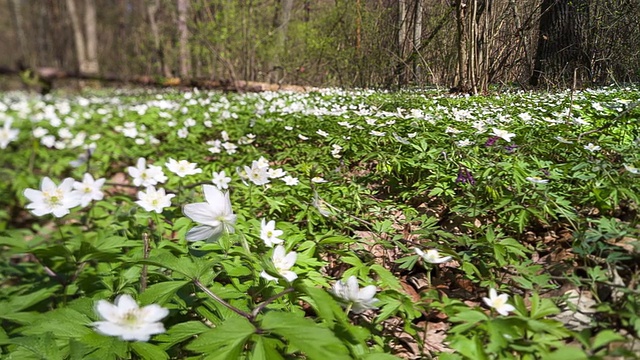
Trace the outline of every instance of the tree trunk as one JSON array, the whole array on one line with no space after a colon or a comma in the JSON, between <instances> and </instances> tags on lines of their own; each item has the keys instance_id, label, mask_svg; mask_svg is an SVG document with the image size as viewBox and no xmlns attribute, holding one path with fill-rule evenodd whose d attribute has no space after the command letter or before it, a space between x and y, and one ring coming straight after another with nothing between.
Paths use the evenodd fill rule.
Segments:
<instances>
[{"instance_id":1,"label":"tree trunk","mask_svg":"<svg viewBox=\"0 0 640 360\"><path fill-rule=\"evenodd\" d=\"M165 55L156 18L158 10L160 6L160 0L154 0L148 3L147 8L146 8L149 21L149 25L151 30L154 42L154 46L159 66L159 70L163 75L165 77L171 77L172 75L168 65L165 60Z\"/></svg>"},{"instance_id":2,"label":"tree trunk","mask_svg":"<svg viewBox=\"0 0 640 360\"><path fill-rule=\"evenodd\" d=\"M543 0L539 25L539 32L538 45L535 57L534 71L530 79L530 85L537 86L540 82L541 78L557 80L569 80L573 75L575 69L581 66L583 62L582 45L582 35L579 27L584 8L587 0Z\"/></svg>"},{"instance_id":3,"label":"tree trunk","mask_svg":"<svg viewBox=\"0 0 640 360\"><path fill-rule=\"evenodd\" d=\"M24 21L22 13L22 0L11 0L9 4L13 22L15 32L18 43L19 57L18 61L22 67L23 66L34 67L34 62L30 60L28 56L27 45L27 41L24 28Z\"/></svg>"},{"instance_id":4,"label":"tree trunk","mask_svg":"<svg viewBox=\"0 0 640 360\"><path fill-rule=\"evenodd\" d=\"M85 31L86 53L86 58L84 64L84 70L82 67L79 71L89 74L97 74L99 71L98 59L97 34L96 9L95 0L85 0L84 5L85 16L84 21Z\"/></svg>"},{"instance_id":5,"label":"tree trunk","mask_svg":"<svg viewBox=\"0 0 640 360\"><path fill-rule=\"evenodd\" d=\"M412 51L417 55L413 57L413 68L414 76L417 81L421 80L422 77L420 65L421 57L419 48L422 41L423 5L423 0L415 0L415 18L413 32L413 47Z\"/></svg>"},{"instance_id":6,"label":"tree trunk","mask_svg":"<svg viewBox=\"0 0 640 360\"><path fill-rule=\"evenodd\" d=\"M454 90L457 92L468 92L469 90L468 59L468 52L467 52L469 41L469 36L466 21L467 23L467 4L461 0L457 0L456 5L457 36L458 69L457 80Z\"/></svg>"},{"instance_id":7,"label":"tree trunk","mask_svg":"<svg viewBox=\"0 0 640 360\"><path fill-rule=\"evenodd\" d=\"M99 71L99 66L97 52L96 12L95 4L94 0L85 0L84 5L84 22L80 23L80 17L74 0L67 0L66 2L73 29L76 52L78 64L79 72L83 74L97 74Z\"/></svg>"},{"instance_id":8,"label":"tree trunk","mask_svg":"<svg viewBox=\"0 0 640 360\"><path fill-rule=\"evenodd\" d=\"M398 0L398 56L401 61L405 60L406 51L408 28L408 7L407 0ZM407 63L400 63L398 68L399 72L398 74L399 76L399 85L401 86L407 83Z\"/></svg>"},{"instance_id":9,"label":"tree trunk","mask_svg":"<svg viewBox=\"0 0 640 360\"><path fill-rule=\"evenodd\" d=\"M287 52L286 45L287 32L293 6L293 0L278 0L276 6L276 11L273 24L275 35L275 50L272 62L269 67L269 82L280 83L284 80L285 72L281 63L282 59Z\"/></svg>"},{"instance_id":10,"label":"tree trunk","mask_svg":"<svg viewBox=\"0 0 640 360\"><path fill-rule=\"evenodd\" d=\"M189 38L187 23L188 15L188 8L189 4L188 0L177 0L178 24L177 24L179 36L179 72L182 79L188 78L190 73L190 64Z\"/></svg>"}]
</instances>

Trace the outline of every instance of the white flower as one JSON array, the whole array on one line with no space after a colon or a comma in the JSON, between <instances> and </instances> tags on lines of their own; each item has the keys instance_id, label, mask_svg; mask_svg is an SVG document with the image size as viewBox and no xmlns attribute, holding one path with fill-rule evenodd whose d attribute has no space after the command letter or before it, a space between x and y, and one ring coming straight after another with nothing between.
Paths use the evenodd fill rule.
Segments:
<instances>
[{"instance_id":1,"label":"white flower","mask_svg":"<svg viewBox=\"0 0 640 360\"><path fill-rule=\"evenodd\" d=\"M473 142L468 139L464 139L464 140L457 141L456 144L459 147L465 147L471 145L472 143Z\"/></svg>"},{"instance_id":2,"label":"white flower","mask_svg":"<svg viewBox=\"0 0 640 360\"><path fill-rule=\"evenodd\" d=\"M497 137L499 137L503 139L508 142L511 142L511 139L517 135L513 133L509 133L508 131L495 128L493 128L493 130L492 134Z\"/></svg>"},{"instance_id":3,"label":"white flower","mask_svg":"<svg viewBox=\"0 0 640 360\"><path fill-rule=\"evenodd\" d=\"M298 134L298 138L304 141L304 140L308 140L308 137L305 136L301 134Z\"/></svg>"},{"instance_id":4,"label":"white flower","mask_svg":"<svg viewBox=\"0 0 640 360\"><path fill-rule=\"evenodd\" d=\"M291 126L284 126L285 130L289 131L293 130L293 127Z\"/></svg>"},{"instance_id":5,"label":"white flower","mask_svg":"<svg viewBox=\"0 0 640 360\"><path fill-rule=\"evenodd\" d=\"M91 174L85 173L83 176L83 181L81 182L75 181L73 185L74 190L79 194L80 198L80 206L83 207L87 206L92 200L102 200L104 196L103 191L102 193L101 188L104 184L106 180L105 178L101 178L96 180L95 181Z\"/></svg>"},{"instance_id":6,"label":"white flower","mask_svg":"<svg viewBox=\"0 0 640 360\"><path fill-rule=\"evenodd\" d=\"M489 298L483 296L483 300L487 306L496 310L500 314L506 316L511 311L515 310L515 307L507 303L508 295L506 294L497 295L497 291L492 288L489 291Z\"/></svg>"},{"instance_id":7,"label":"white flower","mask_svg":"<svg viewBox=\"0 0 640 360\"><path fill-rule=\"evenodd\" d=\"M51 213L58 218L68 214L70 209L80 204L80 197L78 193L72 191L74 180L71 178L67 178L58 186L48 177L43 177L41 184L41 191L29 188L24 190L24 196L32 202L25 207L37 216L42 216Z\"/></svg>"},{"instance_id":8,"label":"white flower","mask_svg":"<svg viewBox=\"0 0 640 360\"><path fill-rule=\"evenodd\" d=\"M224 193L220 191L217 187L210 185L203 185L203 189L206 201L198 203L190 204L185 205L183 211L185 215L195 222L201 224L191 229L186 235L186 241L210 240L214 241L221 237L224 233L233 233L236 220L236 216L232 210L228 192Z\"/></svg>"},{"instance_id":9,"label":"white flower","mask_svg":"<svg viewBox=\"0 0 640 360\"><path fill-rule=\"evenodd\" d=\"M133 298L129 294L125 294L117 297L113 305L104 299L97 302L96 309L97 314L105 321L97 321L92 324L99 333L109 336L116 336L123 340L148 341L151 335L164 333L165 329L160 320L164 318L169 314L169 310L156 304L149 305L140 308Z\"/></svg>"},{"instance_id":10,"label":"white flower","mask_svg":"<svg viewBox=\"0 0 640 360\"><path fill-rule=\"evenodd\" d=\"M290 270L296 262L297 258L297 253L292 251L293 252L286 253L285 249L282 245L278 245L274 250L272 257L272 261L277 272L289 282L293 281L298 278L297 274ZM266 271L262 271L260 275L262 277L269 281L276 281L279 279L275 277L270 275Z\"/></svg>"},{"instance_id":11,"label":"white flower","mask_svg":"<svg viewBox=\"0 0 640 360\"><path fill-rule=\"evenodd\" d=\"M276 221L272 220L267 223L265 219L261 219L261 232L260 237L265 243L266 247L273 247L274 244L281 244L284 240L279 238L284 232L275 228L275 222Z\"/></svg>"},{"instance_id":12,"label":"white flower","mask_svg":"<svg viewBox=\"0 0 640 360\"><path fill-rule=\"evenodd\" d=\"M321 177L313 177L311 180L311 182L316 183L325 183L328 181Z\"/></svg>"},{"instance_id":13,"label":"white flower","mask_svg":"<svg viewBox=\"0 0 640 360\"><path fill-rule=\"evenodd\" d=\"M180 138L185 138L189 135L189 131L188 128L184 127L177 131L177 136Z\"/></svg>"},{"instance_id":14,"label":"white flower","mask_svg":"<svg viewBox=\"0 0 640 360\"><path fill-rule=\"evenodd\" d=\"M361 289L359 287L357 278L354 276L350 276L346 282L338 281L333 285L332 293L342 301L346 303L346 306L350 306L350 310L356 314L359 314L369 309L375 309L374 303L380 300L374 297L377 291L376 286L372 285L367 286Z\"/></svg>"},{"instance_id":15,"label":"white flower","mask_svg":"<svg viewBox=\"0 0 640 360\"><path fill-rule=\"evenodd\" d=\"M597 145L592 144L594 143L589 143L589 144L584 146L585 149L591 152L593 152L597 151L601 149L601 147Z\"/></svg>"},{"instance_id":16,"label":"white flower","mask_svg":"<svg viewBox=\"0 0 640 360\"><path fill-rule=\"evenodd\" d=\"M435 264L444 263L449 261L453 258L450 256L441 257L437 249L430 249L425 252L418 248L414 248L414 251L425 261L429 263Z\"/></svg>"},{"instance_id":17,"label":"white flower","mask_svg":"<svg viewBox=\"0 0 640 360\"><path fill-rule=\"evenodd\" d=\"M282 168L278 168L274 169L270 168L266 170L269 178L273 179L282 177L286 175L286 173Z\"/></svg>"},{"instance_id":18,"label":"white flower","mask_svg":"<svg viewBox=\"0 0 640 360\"><path fill-rule=\"evenodd\" d=\"M543 179L539 177L535 176L531 177L526 177L526 181L527 180L533 183L540 184L546 184L550 181L547 179Z\"/></svg>"},{"instance_id":19,"label":"white flower","mask_svg":"<svg viewBox=\"0 0 640 360\"><path fill-rule=\"evenodd\" d=\"M569 140L568 140L560 136L557 136L555 139L559 142L567 144L571 144L574 142Z\"/></svg>"},{"instance_id":20,"label":"white flower","mask_svg":"<svg viewBox=\"0 0 640 360\"><path fill-rule=\"evenodd\" d=\"M223 144L222 142L222 147L226 150L227 154L231 155L236 153L237 151L238 146L233 143L229 142L224 142Z\"/></svg>"},{"instance_id":21,"label":"white flower","mask_svg":"<svg viewBox=\"0 0 640 360\"><path fill-rule=\"evenodd\" d=\"M244 166L244 170L246 174L248 179L256 185L262 185L266 184L270 182L268 172L268 168L260 165L259 161L252 161L252 167Z\"/></svg>"},{"instance_id":22,"label":"white flower","mask_svg":"<svg viewBox=\"0 0 640 360\"><path fill-rule=\"evenodd\" d=\"M327 137L329 134L326 132L320 129L316 131L317 134L323 137Z\"/></svg>"},{"instance_id":23,"label":"white flower","mask_svg":"<svg viewBox=\"0 0 640 360\"><path fill-rule=\"evenodd\" d=\"M165 163L165 164L170 171L176 174L180 177L184 177L188 175L192 175L197 174L202 172L202 169L198 168L196 163L191 163L185 160L177 161L169 157L169 162Z\"/></svg>"},{"instance_id":24,"label":"white flower","mask_svg":"<svg viewBox=\"0 0 640 360\"><path fill-rule=\"evenodd\" d=\"M286 176L281 179L281 180L285 182L286 185L290 186L294 186L299 184L299 182L298 178L293 177L289 175Z\"/></svg>"},{"instance_id":25,"label":"white flower","mask_svg":"<svg viewBox=\"0 0 640 360\"><path fill-rule=\"evenodd\" d=\"M133 184L137 186L142 186L146 187L150 186L155 185L159 182L163 182L166 181L166 177L162 171L161 167L159 166L150 165L147 167L145 158L139 158L137 162L135 167L131 166L127 168L128 173L133 177Z\"/></svg>"},{"instance_id":26,"label":"white flower","mask_svg":"<svg viewBox=\"0 0 640 360\"><path fill-rule=\"evenodd\" d=\"M219 172L212 172L212 182L219 190L228 189L228 185L231 181L231 178L227 176L224 170L223 170Z\"/></svg>"},{"instance_id":27,"label":"white flower","mask_svg":"<svg viewBox=\"0 0 640 360\"><path fill-rule=\"evenodd\" d=\"M5 149L9 143L18 138L19 130L11 128L12 123L12 119L7 119L4 123L3 127L0 130L0 148Z\"/></svg>"},{"instance_id":28,"label":"white flower","mask_svg":"<svg viewBox=\"0 0 640 360\"><path fill-rule=\"evenodd\" d=\"M640 169L637 168L629 165L624 164L624 168L629 172L631 172L633 174L640 174Z\"/></svg>"},{"instance_id":29,"label":"white flower","mask_svg":"<svg viewBox=\"0 0 640 360\"><path fill-rule=\"evenodd\" d=\"M386 133L384 132L373 130L372 130L368 133L371 135L375 136L382 137L386 135Z\"/></svg>"},{"instance_id":30,"label":"white flower","mask_svg":"<svg viewBox=\"0 0 640 360\"><path fill-rule=\"evenodd\" d=\"M163 209L167 207L171 206L171 199L176 196L173 194L166 194L164 189L156 190L154 186L150 186L146 188L146 191L139 191L137 195L139 200L135 202L147 211L154 211L157 213L162 213Z\"/></svg>"}]
</instances>

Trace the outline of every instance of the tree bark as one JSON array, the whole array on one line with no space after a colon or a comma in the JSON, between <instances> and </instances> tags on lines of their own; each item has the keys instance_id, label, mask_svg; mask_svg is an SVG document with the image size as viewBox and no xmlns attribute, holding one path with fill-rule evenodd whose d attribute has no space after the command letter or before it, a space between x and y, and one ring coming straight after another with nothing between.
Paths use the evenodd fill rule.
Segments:
<instances>
[{"instance_id":1,"label":"tree bark","mask_svg":"<svg viewBox=\"0 0 640 360\"><path fill-rule=\"evenodd\" d=\"M572 77L575 69L581 66L583 62L582 35L579 27L583 13L583 8L588 0L543 0L539 25L539 32L538 45L535 57L534 70L529 82L532 86L537 86L542 78L558 80L566 80Z\"/></svg>"},{"instance_id":2,"label":"tree bark","mask_svg":"<svg viewBox=\"0 0 640 360\"><path fill-rule=\"evenodd\" d=\"M408 5L407 0L398 0L398 56L401 61L405 59L406 51L408 28ZM400 63L398 68L399 72L398 74L399 76L399 85L401 86L407 83L407 63Z\"/></svg>"},{"instance_id":3,"label":"tree bark","mask_svg":"<svg viewBox=\"0 0 640 360\"><path fill-rule=\"evenodd\" d=\"M177 24L179 36L179 67L180 77L184 79L188 78L190 73L190 65L189 36L187 24L188 14L188 7L189 5L188 0L177 0L178 24Z\"/></svg>"},{"instance_id":4,"label":"tree bark","mask_svg":"<svg viewBox=\"0 0 640 360\"><path fill-rule=\"evenodd\" d=\"M293 0L278 0L276 4L276 11L273 23L273 26L275 34L275 49L271 64L269 66L269 82L279 83L284 80L285 72L281 62L287 51L286 46L286 39L293 6Z\"/></svg>"},{"instance_id":5,"label":"tree bark","mask_svg":"<svg viewBox=\"0 0 640 360\"><path fill-rule=\"evenodd\" d=\"M22 13L22 0L11 0L9 4L13 22L15 32L18 43L19 57L18 61L20 62L22 66L26 66L33 67L34 63L28 58L27 43L24 26L24 21Z\"/></svg>"},{"instance_id":6,"label":"tree bark","mask_svg":"<svg viewBox=\"0 0 640 360\"><path fill-rule=\"evenodd\" d=\"M423 0L415 0L415 18L413 32L413 43L412 50L417 56L413 56L413 70L416 81L422 78L421 70L420 65L420 52L419 47L422 41L423 5Z\"/></svg>"},{"instance_id":7,"label":"tree bark","mask_svg":"<svg viewBox=\"0 0 640 360\"><path fill-rule=\"evenodd\" d=\"M66 0L67 8L71 19L77 57L79 72L85 74L97 74L99 71L99 66L97 52L96 12L95 4L95 0L85 0L84 5L84 22L81 23L79 14L74 0Z\"/></svg>"},{"instance_id":8,"label":"tree bark","mask_svg":"<svg viewBox=\"0 0 640 360\"><path fill-rule=\"evenodd\" d=\"M469 90L468 59L468 52L467 52L469 40L468 28L466 23L467 21L467 4L461 0L456 0L456 7L457 37L458 69L457 74L457 81L453 90L457 92L468 92Z\"/></svg>"}]
</instances>

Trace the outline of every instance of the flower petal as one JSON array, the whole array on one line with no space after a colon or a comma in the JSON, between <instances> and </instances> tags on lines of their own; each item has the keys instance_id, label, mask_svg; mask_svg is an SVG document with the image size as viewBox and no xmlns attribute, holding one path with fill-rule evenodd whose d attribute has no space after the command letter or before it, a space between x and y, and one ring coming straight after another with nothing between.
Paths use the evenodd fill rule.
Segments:
<instances>
[{"instance_id":1,"label":"flower petal","mask_svg":"<svg viewBox=\"0 0 640 360\"><path fill-rule=\"evenodd\" d=\"M207 240L213 237L216 237L219 232L220 236L222 232L222 227L213 227L205 225L201 225L193 228L188 231L185 237L186 241L192 241Z\"/></svg>"},{"instance_id":2,"label":"flower petal","mask_svg":"<svg viewBox=\"0 0 640 360\"><path fill-rule=\"evenodd\" d=\"M189 204L185 205L183 209L183 213L193 221L204 225L208 225L214 227L219 226L220 222L214 218L215 214L214 210L209 204L204 202Z\"/></svg>"}]
</instances>

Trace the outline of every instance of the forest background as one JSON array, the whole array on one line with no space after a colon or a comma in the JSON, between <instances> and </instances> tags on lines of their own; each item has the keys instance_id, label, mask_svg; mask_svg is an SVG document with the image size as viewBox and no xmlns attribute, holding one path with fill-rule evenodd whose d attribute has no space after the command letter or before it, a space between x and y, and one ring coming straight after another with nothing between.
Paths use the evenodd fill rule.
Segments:
<instances>
[{"instance_id":1,"label":"forest background","mask_svg":"<svg viewBox=\"0 0 640 360\"><path fill-rule=\"evenodd\" d=\"M240 80L279 84L295 84L303 86L327 86L388 88L437 86L462 92L483 93L492 85L524 88L586 86L617 83L637 82L640 78L640 7L637 0L193 0L0 0L0 74L18 74L38 80L82 75L96 78L126 80L158 84L189 84L189 80L204 79L231 82ZM9 83L4 76L0 87L7 88Z\"/></svg>"}]
</instances>

